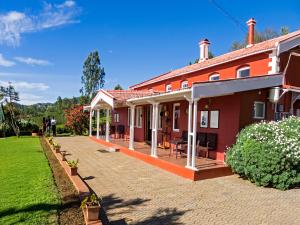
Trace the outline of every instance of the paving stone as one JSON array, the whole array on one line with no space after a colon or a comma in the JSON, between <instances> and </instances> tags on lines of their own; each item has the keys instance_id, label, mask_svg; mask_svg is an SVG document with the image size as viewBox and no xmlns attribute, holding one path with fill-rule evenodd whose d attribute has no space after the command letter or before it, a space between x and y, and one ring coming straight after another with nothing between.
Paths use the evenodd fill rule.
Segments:
<instances>
[{"instance_id":1,"label":"paving stone","mask_svg":"<svg viewBox=\"0 0 300 225\"><path fill-rule=\"evenodd\" d=\"M129 224L141 225L146 224L166 224L171 225L188 224L209 224L224 225L231 224L236 225L245 224L300 225L300 189L294 189L286 191L279 191L274 189L258 187L248 181L240 179L235 175L194 182L185 179L118 152L106 152L107 148L91 140L87 137L59 137L55 140L61 144L62 148L71 154L66 158L79 159L79 173L99 196L103 197L105 210L110 221L125 221Z\"/></svg>"}]
</instances>

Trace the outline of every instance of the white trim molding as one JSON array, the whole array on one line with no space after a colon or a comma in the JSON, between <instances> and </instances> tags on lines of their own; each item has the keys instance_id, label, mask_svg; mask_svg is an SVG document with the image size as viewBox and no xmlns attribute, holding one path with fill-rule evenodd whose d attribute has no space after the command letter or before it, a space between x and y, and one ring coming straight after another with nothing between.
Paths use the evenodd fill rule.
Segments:
<instances>
[{"instance_id":1,"label":"white trim molding","mask_svg":"<svg viewBox=\"0 0 300 225\"><path fill-rule=\"evenodd\" d=\"M271 60L268 65L270 67L270 71L269 69L268 74L277 74L279 71L279 64L280 60L278 56L277 55L277 49L274 49L269 55L269 59L271 59Z\"/></svg>"}]
</instances>

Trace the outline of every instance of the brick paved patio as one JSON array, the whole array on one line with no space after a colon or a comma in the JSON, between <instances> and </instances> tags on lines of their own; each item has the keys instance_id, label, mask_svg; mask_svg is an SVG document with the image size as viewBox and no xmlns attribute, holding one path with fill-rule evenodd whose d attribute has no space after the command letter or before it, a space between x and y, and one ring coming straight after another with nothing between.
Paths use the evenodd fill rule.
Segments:
<instances>
[{"instance_id":1,"label":"brick paved patio","mask_svg":"<svg viewBox=\"0 0 300 225\"><path fill-rule=\"evenodd\" d=\"M177 176L120 153L108 153L104 147L86 137L58 137L56 141L62 145L62 149L71 153L67 157L71 159L79 158L79 173L97 194L103 196L105 210L108 218L114 224L132 224L136 225L149 224L166 224L170 225L189 224L274 224L284 224L293 225L300 224L300 189L285 191L257 187L249 182L241 179L234 175L212 179L193 182Z\"/></svg>"}]
</instances>

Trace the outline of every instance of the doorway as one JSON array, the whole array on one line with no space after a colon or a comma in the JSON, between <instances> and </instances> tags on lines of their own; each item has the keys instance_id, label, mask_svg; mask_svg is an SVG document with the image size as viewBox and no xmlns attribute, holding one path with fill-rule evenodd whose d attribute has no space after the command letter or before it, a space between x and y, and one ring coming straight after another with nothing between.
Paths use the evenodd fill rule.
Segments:
<instances>
[{"instance_id":1,"label":"doorway","mask_svg":"<svg viewBox=\"0 0 300 225\"><path fill-rule=\"evenodd\" d=\"M145 119L146 123L145 130L146 128L145 132L146 136L145 137L145 141L147 144L151 144L152 134L152 123L151 125L152 121L152 105L147 105L146 108L146 117Z\"/></svg>"}]
</instances>

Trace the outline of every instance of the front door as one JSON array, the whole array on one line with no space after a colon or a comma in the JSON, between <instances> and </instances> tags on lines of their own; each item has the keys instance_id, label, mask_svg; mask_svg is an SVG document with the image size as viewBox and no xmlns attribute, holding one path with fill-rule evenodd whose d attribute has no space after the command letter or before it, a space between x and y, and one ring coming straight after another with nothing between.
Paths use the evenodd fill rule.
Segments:
<instances>
[{"instance_id":1,"label":"front door","mask_svg":"<svg viewBox=\"0 0 300 225\"><path fill-rule=\"evenodd\" d=\"M146 137L146 143L151 144L152 132L152 127L151 125L152 121L151 117L152 119L152 107L153 106L149 105L147 106L146 107L146 119L145 117L146 121L145 131Z\"/></svg>"}]
</instances>

